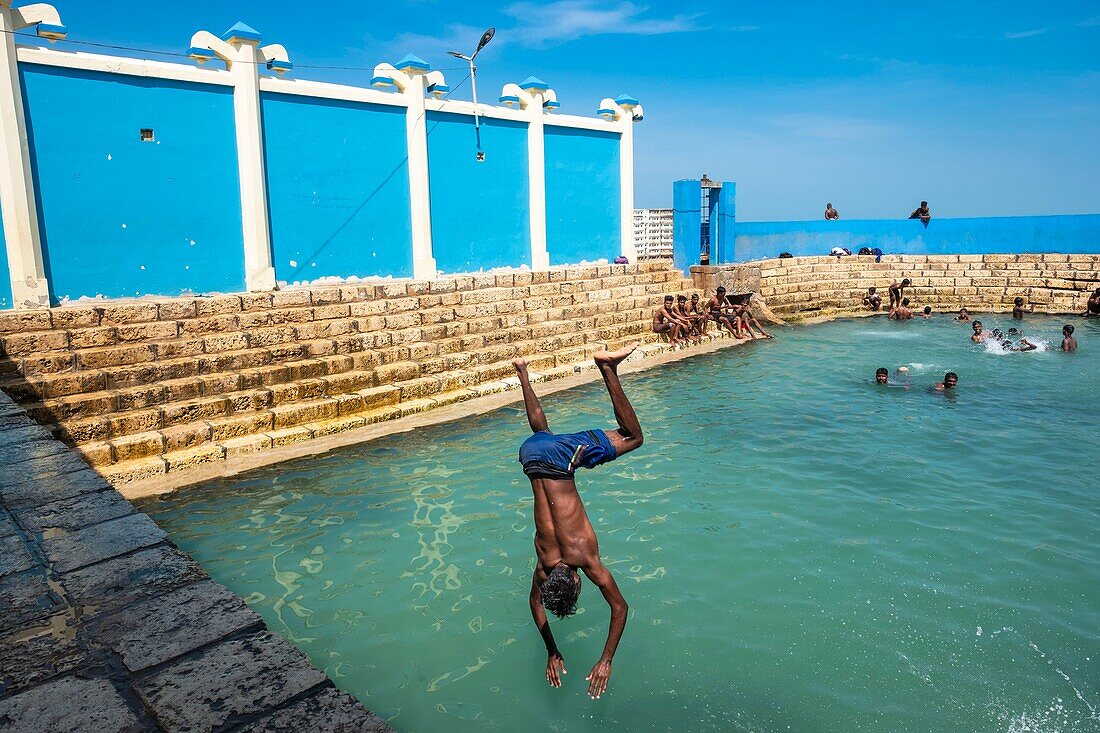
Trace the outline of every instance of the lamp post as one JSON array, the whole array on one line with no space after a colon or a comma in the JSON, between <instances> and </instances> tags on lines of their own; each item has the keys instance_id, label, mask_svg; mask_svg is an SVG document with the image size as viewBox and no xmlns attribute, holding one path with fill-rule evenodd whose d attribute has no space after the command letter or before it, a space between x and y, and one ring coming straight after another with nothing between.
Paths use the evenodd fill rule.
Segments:
<instances>
[{"instance_id":1,"label":"lamp post","mask_svg":"<svg viewBox=\"0 0 1100 733\"><path fill-rule=\"evenodd\" d=\"M455 51L448 51L449 55L468 62L470 69L470 75L474 108L475 130L477 149L476 158L478 162L483 162L485 158L481 145L476 83L476 68L474 61L477 56L493 37L495 33L495 28L490 27L483 34L474 52L468 56Z\"/></svg>"}]
</instances>

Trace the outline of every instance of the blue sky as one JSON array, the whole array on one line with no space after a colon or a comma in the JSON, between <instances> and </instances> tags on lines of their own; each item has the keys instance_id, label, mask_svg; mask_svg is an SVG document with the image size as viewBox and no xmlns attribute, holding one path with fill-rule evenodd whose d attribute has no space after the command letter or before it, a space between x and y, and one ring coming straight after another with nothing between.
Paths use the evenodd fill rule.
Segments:
<instances>
[{"instance_id":1,"label":"blue sky","mask_svg":"<svg viewBox=\"0 0 1100 733\"><path fill-rule=\"evenodd\" d=\"M288 48L298 77L367 85L372 65L413 52L443 69L453 87L466 76L444 52L452 47L468 52L486 26L497 26L498 35L479 59L479 95L494 100L502 84L538 74L556 90L564 113L592 115L600 98L627 92L643 101L647 118L636 127L636 205L670 206L672 180L702 175L738 182L738 219L817 219L828 200L847 218L904 217L924 197L939 217L1100 212L1100 2L1042 2L862 3L756 2L701 3L556 0L548 2L316 2L311 4L216 0L186 2L54 0L72 38L179 53L195 29L220 32L240 19ZM469 99L468 81L454 95ZM344 66L364 69L310 68L306 66ZM59 43L63 49L98 50Z\"/></svg>"}]
</instances>

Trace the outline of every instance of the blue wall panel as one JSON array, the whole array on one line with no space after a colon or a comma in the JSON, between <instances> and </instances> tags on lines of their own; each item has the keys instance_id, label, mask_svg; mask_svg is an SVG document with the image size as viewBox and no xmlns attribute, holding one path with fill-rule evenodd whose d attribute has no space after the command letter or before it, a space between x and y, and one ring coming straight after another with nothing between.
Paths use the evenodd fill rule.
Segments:
<instances>
[{"instance_id":1,"label":"blue wall panel","mask_svg":"<svg viewBox=\"0 0 1100 733\"><path fill-rule=\"evenodd\" d=\"M54 301L85 296L116 297L187 292L240 291L245 287L232 93L228 87L20 64L47 272ZM154 129L155 142L142 142L140 128Z\"/></svg>"},{"instance_id":2,"label":"blue wall panel","mask_svg":"<svg viewBox=\"0 0 1100 733\"><path fill-rule=\"evenodd\" d=\"M864 220L773 222L737 222L736 227L736 261L775 257L784 250L796 256L828 254L834 246L846 247L857 253L860 247L881 248L885 253L904 254L941 254L1034 253L1051 252L1071 254L1100 252L1100 215L1084 215L997 217L946 219L933 218L926 227L918 220Z\"/></svg>"},{"instance_id":3,"label":"blue wall panel","mask_svg":"<svg viewBox=\"0 0 1100 733\"><path fill-rule=\"evenodd\" d=\"M11 309L13 306L10 272L6 255L5 238L4 232L2 227L0 227L0 310ZM4 213L0 210L0 217Z\"/></svg>"},{"instance_id":4,"label":"blue wall panel","mask_svg":"<svg viewBox=\"0 0 1100 733\"><path fill-rule=\"evenodd\" d=\"M620 166L620 134L562 127L547 124L544 129L547 242L551 265L558 265L605 259L610 262L621 253Z\"/></svg>"},{"instance_id":5,"label":"blue wall panel","mask_svg":"<svg viewBox=\"0 0 1100 733\"><path fill-rule=\"evenodd\" d=\"M386 275L412 277L412 251L404 108L263 92L261 100L263 114L273 256L278 280L288 282L311 281L321 277Z\"/></svg>"},{"instance_id":6,"label":"blue wall panel","mask_svg":"<svg viewBox=\"0 0 1100 733\"><path fill-rule=\"evenodd\" d=\"M673 182L673 257L675 266L688 274L690 266L699 264L701 242L700 179L684 179Z\"/></svg>"},{"instance_id":7,"label":"blue wall panel","mask_svg":"<svg viewBox=\"0 0 1100 733\"><path fill-rule=\"evenodd\" d=\"M485 162L477 162L475 132L472 116L428 111L427 120L433 250L438 270L447 273L465 272L531 263L527 142L527 124L481 117L481 138L486 157Z\"/></svg>"}]
</instances>

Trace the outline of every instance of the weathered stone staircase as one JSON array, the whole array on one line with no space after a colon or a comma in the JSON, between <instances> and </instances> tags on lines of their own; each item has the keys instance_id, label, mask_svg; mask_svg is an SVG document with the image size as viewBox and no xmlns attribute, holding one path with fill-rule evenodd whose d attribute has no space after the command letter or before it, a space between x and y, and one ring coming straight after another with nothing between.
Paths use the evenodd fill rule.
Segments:
<instances>
[{"instance_id":1,"label":"weathered stone staircase","mask_svg":"<svg viewBox=\"0 0 1100 733\"><path fill-rule=\"evenodd\" d=\"M36 311L0 313L1 387L116 485L148 480L203 463L222 460L345 431L510 388L511 359L525 354L538 380L568 375L600 349L617 347L631 340L656 341L649 327L653 307L664 293L691 289L692 283L664 261L635 265L565 268L552 270L229 295L101 302Z\"/></svg>"}]
</instances>

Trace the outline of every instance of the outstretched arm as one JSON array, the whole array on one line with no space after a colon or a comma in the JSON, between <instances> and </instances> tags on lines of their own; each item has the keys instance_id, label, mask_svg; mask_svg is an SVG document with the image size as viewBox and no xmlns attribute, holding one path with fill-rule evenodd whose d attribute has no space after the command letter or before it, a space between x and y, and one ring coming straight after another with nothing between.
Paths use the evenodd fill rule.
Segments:
<instances>
[{"instance_id":1,"label":"outstretched arm","mask_svg":"<svg viewBox=\"0 0 1100 733\"><path fill-rule=\"evenodd\" d=\"M546 679L552 687L561 687L560 674L566 674L564 661L556 646L556 642L550 629L549 622L541 601L541 596L538 583L539 579L539 569L536 568L533 578L529 601L532 614L535 624L541 635L547 650L548 657L546 669Z\"/></svg>"},{"instance_id":2,"label":"outstretched arm","mask_svg":"<svg viewBox=\"0 0 1100 733\"><path fill-rule=\"evenodd\" d=\"M522 357L516 359L512 362L521 386L525 407L531 430L536 433L548 430L548 424L541 404L530 383L526 361Z\"/></svg>"},{"instance_id":3,"label":"outstretched arm","mask_svg":"<svg viewBox=\"0 0 1100 733\"><path fill-rule=\"evenodd\" d=\"M611 609L611 616L608 635L602 655L587 677L589 684L588 694L594 699L598 699L606 689L612 670L612 660L625 627L629 607L618 588L610 571L597 559L595 564L583 568L586 575L600 590Z\"/></svg>"}]
</instances>

